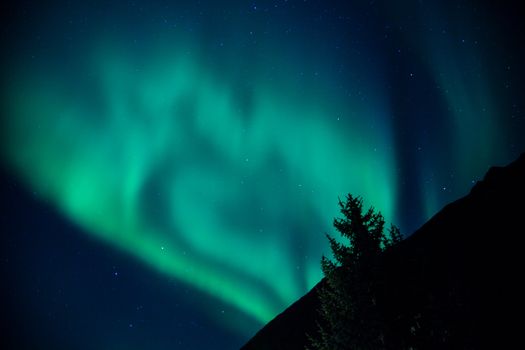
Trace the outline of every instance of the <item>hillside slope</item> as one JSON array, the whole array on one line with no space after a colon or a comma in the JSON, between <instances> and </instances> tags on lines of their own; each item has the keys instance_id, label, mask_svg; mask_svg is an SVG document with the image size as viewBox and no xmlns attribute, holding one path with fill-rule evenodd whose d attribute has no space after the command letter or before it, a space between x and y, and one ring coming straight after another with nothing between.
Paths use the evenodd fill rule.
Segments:
<instances>
[{"instance_id":1,"label":"hillside slope","mask_svg":"<svg viewBox=\"0 0 525 350\"><path fill-rule=\"evenodd\" d=\"M523 245L525 209L525 153L508 166L491 168L482 181L476 184L468 195L446 206L411 236L399 245L384 254L383 263L385 285L378 303L389 326L387 330L390 349L423 349L446 348L477 349L523 343L520 336L521 320L523 301ZM317 295L318 285L260 330L242 349L247 350L303 349L307 343L306 333L315 334L318 304Z\"/></svg>"}]
</instances>

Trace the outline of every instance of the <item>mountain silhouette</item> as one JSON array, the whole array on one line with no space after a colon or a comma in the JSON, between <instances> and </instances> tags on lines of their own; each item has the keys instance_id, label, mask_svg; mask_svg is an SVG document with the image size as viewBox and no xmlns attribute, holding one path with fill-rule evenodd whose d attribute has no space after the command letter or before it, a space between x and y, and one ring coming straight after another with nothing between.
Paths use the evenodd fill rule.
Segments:
<instances>
[{"instance_id":1,"label":"mountain silhouette","mask_svg":"<svg viewBox=\"0 0 525 350\"><path fill-rule=\"evenodd\" d=\"M378 306L387 325L386 331L390 340L388 348L397 349L474 349L515 347L522 342L521 335L523 312L523 245L525 210L525 152L517 160L505 167L492 167L483 179L474 186L468 195L446 206L412 235L393 248L384 252L381 262L384 283L378 298ZM319 309L318 292L323 280L308 293L271 321L243 346L241 350L285 350L304 349L309 344L307 334L316 336Z\"/></svg>"}]
</instances>

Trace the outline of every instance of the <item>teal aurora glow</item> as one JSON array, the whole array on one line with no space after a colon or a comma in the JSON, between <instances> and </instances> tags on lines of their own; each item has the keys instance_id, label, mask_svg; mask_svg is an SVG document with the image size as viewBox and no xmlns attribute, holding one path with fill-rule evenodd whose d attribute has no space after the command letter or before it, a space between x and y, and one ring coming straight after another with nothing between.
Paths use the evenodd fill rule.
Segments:
<instances>
[{"instance_id":1,"label":"teal aurora glow","mask_svg":"<svg viewBox=\"0 0 525 350\"><path fill-rule=\"evenodd\" d=\"M387 6L389 28L360 19L363 8L347 9L342 19L331 13L326 24L320 16L317 29L309 29L307 16L286 17L294 10L268 7L274 14L270 23L262 8L239 2L227 9L215 3L199 12L191 5L182 3L165 11L162 6L142 4L142 14L124 7L100 12L96 6L78 5L89 20L83 23L80 15L48 14L34 24L38 35L22 34L24 40L4 60L2 162L29 187L89 234L158 270L231 305L263 325L320 280L319 258L328 251L323 232L331 232L331 218L337 214L337 198L349 192L360 195L384 214L387 220L410 230L435 213L445 202L466 191L489 164L514 155L503 142L512 127L498 121L509 102L493 91L488 67L498 56L483 56L487 48L481 40L487 36L475 31L477 19L456 21L423 7L418 15L430 30L415 35L414 28L399 29L405 17ZM407 209L407 190L415 208ZM229 324L236 330L243 325Z\"/></svg>"}]
</instances>

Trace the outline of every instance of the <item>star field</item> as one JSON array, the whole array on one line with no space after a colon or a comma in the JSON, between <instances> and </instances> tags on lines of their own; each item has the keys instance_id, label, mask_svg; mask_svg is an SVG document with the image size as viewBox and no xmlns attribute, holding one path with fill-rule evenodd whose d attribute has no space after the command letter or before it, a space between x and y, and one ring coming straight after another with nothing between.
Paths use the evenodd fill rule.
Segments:
<instances>
[{"instance_id":1,"label":"star field","mask_svg":"<svg viewBox=\"0 0 525 350\"><path fill-rule=\"evenodd\" d=\"M523 30L516 8L470 1L224 1L135 1L111 3L57 1L46 5L23 2L5 8L8 20L2 25L2 77L1 162L8 195L4 199L7 212L3 227L3 278L10 282L9 300L21 305L17 291L31 285L26 296L35 311L10 310L18 321L44 325L49 335L68 331L68 336L37 337L37 325L29 328L47 349L63 341L73 348L188 348L209 348L205 334L220 348L236 348L321 279L320 256L329 252L325 236L337 211L337 198L349 192L362 196L408 235L450 201L464 195L491 165L507 163L525 149L523 102L523 52L516 39Z\"/></svg>"}]
</instances>

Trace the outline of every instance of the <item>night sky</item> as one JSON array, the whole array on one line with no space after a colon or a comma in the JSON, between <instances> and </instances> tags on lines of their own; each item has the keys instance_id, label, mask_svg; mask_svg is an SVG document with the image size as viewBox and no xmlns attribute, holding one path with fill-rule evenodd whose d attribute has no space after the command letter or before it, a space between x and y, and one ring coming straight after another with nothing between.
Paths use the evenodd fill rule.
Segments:
<instances>
[{"instance_id":1,"label":"night sky","mask_svg":"<svg viewBox=\"0 0 525 350\"><path fill-rule=\"evenodd\" d=\"M503 2L459 1L139 1L23 1L1 6L1 209L2 337L19 349L237 349L261 327L321 280L320 257L329 252L324 232L332 232L331 221L337 214L337 198L349 193L362 196L408 236L447 203L466 194L491 165L505 165L525 150L524 12Z\"/></svg>"}]
</instances>

